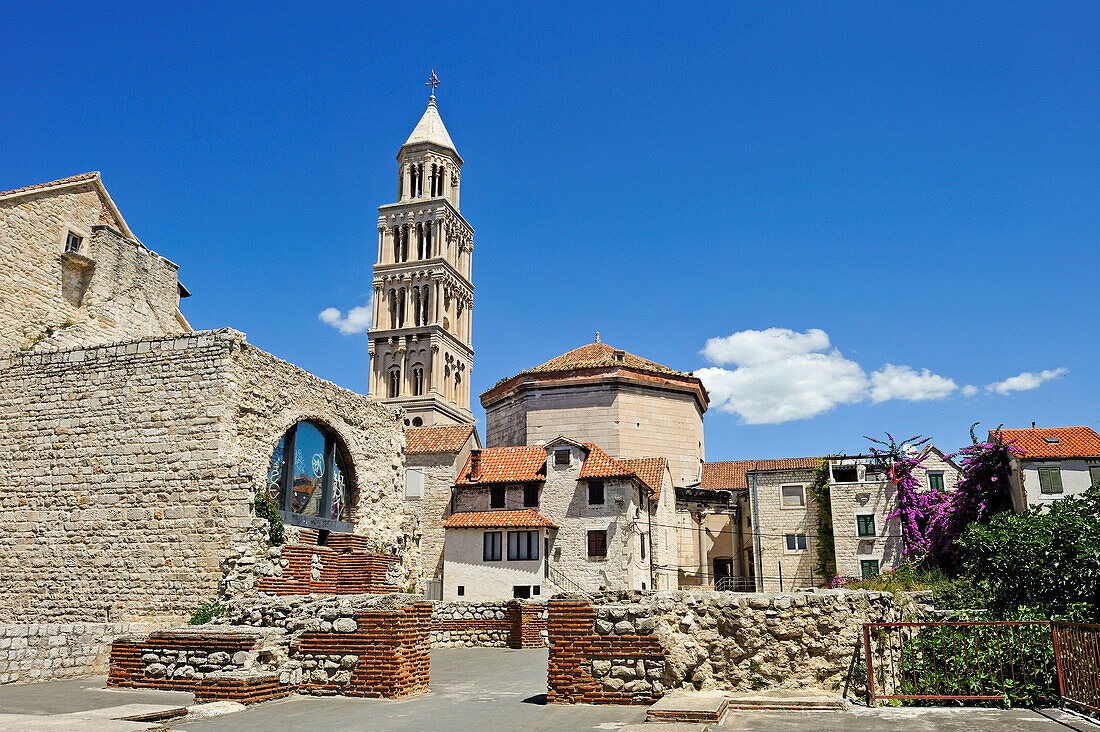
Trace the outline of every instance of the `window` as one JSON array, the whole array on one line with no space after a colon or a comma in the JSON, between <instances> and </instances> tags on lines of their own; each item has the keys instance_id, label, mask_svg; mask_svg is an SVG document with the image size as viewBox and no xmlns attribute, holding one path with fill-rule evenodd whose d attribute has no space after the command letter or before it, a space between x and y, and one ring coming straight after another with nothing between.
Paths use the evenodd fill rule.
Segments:
<instances>
[{"instance_id":1,"label":"window","mask_svg":"<svg viewBox=\"0 0 1100 732\"><path fill-rule=\"evenodd\" d=\"M588 556L591 558L602 558L607 556L607 530L590 530L587 535L588 539Z\"/></svg>"},{"instance_id":2,"label":"window","mask_svg":"<svg viewBox=\"0 0 1100 732\"><path fill-rule=\"evenodd\" d=\"M929 486L932 491L941 492L944 490L944 475L942 472L928 473Z\"/></svg>"},{"instance_id":3,"label":"window","mask_svg":"<svg viewBox=\"0 0 1100 732\"><path fill-rule=\"evenodd\" d=\"M464 596L464 586L460 585L458 586L457 587L457 595L460 596Z\"/></svg>"},{"instance_id":4,"label":"window","mask_svg":"<svg viewBox=\"0 0 1100 732\"><path fill-rule=\"evenodd\" d=\"M554 449L554 464L557 466L566 466L570 465L571 459L571 450L567 448L565 449Z\"/></svg>"},{"instance_id":5,"label":"window","mask_svg":"<svg viewBox=\"0 0 1100 732\"><path fill-rule=\"evenodd\" d=\"M1043 438L1045 443L1050 444L1059 444L1059 442L1058 438L1054 437L1049 437L1049 436Z\"/></svg>"},{"instance_id":6,"label":"window","mask_svg":"<svg viewBox=\"0 0 1100 732\"><path fill-rule=\"evenodd\" d=\"M524 485L524 507L538 507L539 503L539 486L536 484Z\"/></svg>"},{"instance_id":7,"label":"window","mask_svg":"<svg viewBox=\"0 0 1100 732\"><path fill-rule=\"evenodd\" d=\"M858 471L855 465L848 466L834 465L832 468L832 477L834 483L853 483L858 481Z\"/></svg>"},{"instance_id":8,"label":"window","mask_svg":"<svg viewBox=\"0 0 1100 732\"><path fill-rule=\"evenodd\" d=\"M398 369L394 369L389 372L388 391L388 398L397 398L400 394L400 372Z\"/></svg>"},{"instance_id":9,"label":"window","mask_svg":"<svg viewBox=\"0 0 1100 732\"><path fill-rule=\"evenodd\" d=\"M483 561L501 561L502 553L502 532L496 531L494 532L485 532L483 543Z\"/></svg>"},{"instance_id":10,"label":"window","mask_svg":"<svg viewBox=\"0 0 1100 732\"><path fill-rule=\"evenodd\" d=\"M786 534L786 547L788 552L801 551L805 551L807 548L806 534Z\"/></svg>"},{"instance_id":11,"label":"window","mask_svg":"<svg viewBox=\"0 0 1100 732\"><path fill-rule=\"evenodd\" d=\"M535 585L536 586L532 586L532 594L536 596L540 595L541 591L541 586Z\"/></svg>"},{"instance_id":12,"label":"window","mask_svg":"<svg viewBox=\"0 0 1100 732\"><path fill-rule=\"evenodd\" d=\"M1038 469L1041 494L1061 494L1063 490L1060 472L1060 468L1056 467L1040 467Z\"/></svg>"},{"instance_id":13,"label":"window","mask_svg":"<svg viewBox=\"0 0 1100 732\"><path fill-rule=\"evenodd\" d=\"M782 492L782 507L801 507L805 505L803 486L783 486L781 490Z\"/></svg>"},{"instance_id":14,"label":"window","mask_svg":"<svg viewBox=\"0 0 1100 732\"><path fill-rule=\"evenodd\" d=\"M291 524L329 530L348 531L351 526L334 526L330 522L350 522L351 498L347 462L333 432L319 424L303 421L291 426L279 440L270 458L266 481L268 494L276 502L283 517Z\"/></svg>"},{"instance_id":15,"label":"window","mask_svg":"<svg viewBox=\"0 0 1100 732\"><path fill-rule=\"evenodd\" d=\"M501 485L497 485L490 488L490 508L505 508L505 499L506 493L505 486Z\"/></svg>"},{"instance_id":16,"label":"window","mask_svg":"<svg viewBox=\"0 0 1100 732\"><path fill-rule=\"evenodd\" d=\"M531 597L531 586L513 586L513 597L519 599L526 599Z\"/></svg>"},{"instance_id":17,"label":"window","mask_svg":"<svg viewBox=\"0 0 1100 732\"><path fill-rule=\"evenodd\" d=\"M1089 471L1090 485L1095 486L1100 485L1100 466L1090 466Z\"/></svg>"},{"instance_id":18,"label":"window","mask_svg":"<svg viewBox=\"0 0 1100 732\"><path fill-rule=\"evenodd\" d=\"M424 394L424 370L422 366L417 366L413 368L413 394L419 396Z\"/></svg>"},{"instance_id":19,"label":"window","mask_svg":"<svg viewBox=\"0 0 1100 732\"><path fill-rule=\"evenodd\" d=\"M643 533L639 536L640 540L640 557L643 562L646 558L646 537Z\"/></svg>"},{"instance_id":20,"label":"window","mask_svg":"<svg viewBox=\"0 0 1100 732\"><path fill-rule=\"evenodd\" d=\"M875 514L856 515L857 525L857 535L860 537L873 537L876 535L875 518Z\"/></svg>"},{"instance_id":21,"label":"window","mask_svg":"<svg viewBox=\"0 0 1100 732\"><path fill-rule=\"evenodd\" d=\"M421 500L423 492L423 470L418 468L410 468L405 470L405 500Z\"/></svg>"},{"instance_id":22,"label":"window","mask_svg":"<svg viewBox=\"0 0 1100 732\"><path fill-rule=\"evenodd\" d=\"M879 574L879 560L860 560L861 579L867 579Z\"/></svg>"},{"instance_id":23,"label":"window","mask_svg":"<svg viewBox=\"0 0 1100 732\"><path fill-rule=\"evenodd\" d=\"M593 481L588 483L588 501L589 505L601 505L605 504L604 485L603 481Z\"/></svg>"},{"instance_id":24,"label":"window","mask_svg":"<svg viewBox=\"0 0 1100 732\"><path fill-rule=\"evenodd\" d=\"M70 253L78 253L81 247L83 241L83 237L69 230L66 237L65 248L65 252Z\"/></svg>"},{"instance_id":25,"label":"window","mask_svg":"<svg viewBox=\"0 0 1100 732\"><path fill-rule=\"evenodd\" d=\"M539 559L539 531L515 531L508 533L508 561L526 561Z\"/></svg>"}]
</instances>

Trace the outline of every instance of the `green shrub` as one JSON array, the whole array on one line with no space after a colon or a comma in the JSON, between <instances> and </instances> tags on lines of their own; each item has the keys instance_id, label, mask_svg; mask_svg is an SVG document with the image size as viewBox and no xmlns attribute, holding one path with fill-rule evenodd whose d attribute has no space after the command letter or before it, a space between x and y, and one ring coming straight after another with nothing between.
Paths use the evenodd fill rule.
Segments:
<instances>
[{"instance_id":1,"label":"green shrub","mask_svg":"<svg viewBox=\"0 0 1100 732\"><path fill-rule=\"evenodd\" d=\"M1080 497L1065 497L1043 508L1034 508L1022 514L1007 512L995 515L987 525L972 524L960 540L966 555L966 574L979 587L988 593L989 609L1002 616L1023 607L1035 608L1046 617L1069 616L1100 620L1100 489L1093 488Z\"/></svg>"},{"instance_id":2,"label":"green shrub","mask_svg":"<svg viewBox=\"0 0 1100 732\"><path fill-rule=\"evenodd\" d=\"M225 614L229 609L220 604L216 599L201 603L193 613L188 621L188 625L202 625L208 623L215 617Z\"/></svg>"},{"instance_id":3,"label":"green shrub","mask_svg":"<svg viewBox=\"0 0 1100 732\"><path fill-rule=\"evenodd\" d=\"M255 509L257 517L267 520L269 524L269 535L268 540L270 545L277 546L284 544L285 540L285 527L275 502L260 486L255 488Z\"/></svg>"}]
</instances>

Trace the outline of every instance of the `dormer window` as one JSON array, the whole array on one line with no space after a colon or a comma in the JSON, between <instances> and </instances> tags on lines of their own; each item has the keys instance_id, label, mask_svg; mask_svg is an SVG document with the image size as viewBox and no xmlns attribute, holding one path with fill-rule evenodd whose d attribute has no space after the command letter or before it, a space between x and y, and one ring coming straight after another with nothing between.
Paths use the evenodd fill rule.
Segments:
<instances>
[{"instance_id":1,"label":"dormer window","mask_svg":"<svg viewBox=\"0 0 1100 732\"><path fill-rule=\"evenodd\" d=\"M625 351L614 351L613 356L613 360L617 362L623 362L625 358Z\"/></svg>"},{"instance_id":2,"label":"dormer window","mask_svg":"<svg viewBox=\"0 0 1100 732\"><path fill-rule=\"evenodd\" d=\"M1054 437L1043 437L1044 441L1048 444L1058 444L1059 442L1058 438Z\"/></svg>"},{"instance_id":3,"label":"dormer window","mask_svg":"<svg viewBox=\"0 0 1100 732\"><path fill-rule=\"evenodd\" d=\"M64 252L69 253L79 253L79 251L83 242L83 237L71 231L67 233Z\"/></svg>"},{"instance_id":4,"label":"dormer window","mask_svg":"<svg viewBox=\"0 0 1100 732\"><path fill-rule=\"evenodd\" d=\"M566 466L570 465L571 459L571 450L567 448L562 449L554 449L554 462L555 466Z\"/></svg>"}]
</instances>

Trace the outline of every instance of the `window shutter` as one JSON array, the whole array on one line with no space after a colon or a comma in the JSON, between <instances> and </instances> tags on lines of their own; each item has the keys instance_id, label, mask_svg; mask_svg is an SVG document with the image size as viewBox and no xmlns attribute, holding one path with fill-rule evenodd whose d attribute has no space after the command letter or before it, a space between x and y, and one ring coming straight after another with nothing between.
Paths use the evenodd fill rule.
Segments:
<instances>
[{"instance_id":1,"label":"window shutter","mask_svg":"<svg viewBox=\"0 0 1100 732\"><path fill-rule=\"evenodd\" d=\"M1049 471L1047 468L1040 468L1038 471L1039 475L1040 491L1045 494L1051 493L1051 481Z\"/></svg>"},{"instance_id":2,"label":"window shutter","mask_svg":"<svg viewBox=\"0 0 1100 732\"><path fill-rule=\"evenodd\" d=\"M1089 466L1090 485L1094 486L1100 485L1100 466Z\"/></svg>"},{"instance_id":3,"label":"window shutter","mask_svg":"<svg viewBox=\"0 0 1100 732\"><path fill-rule=\"evenodd\" d=\"M418 500L422 498L423 492L423 470L415 468L408 468L405 473L405 500Z\"/></svg>"},{"instance_id":4,"label":"window shutter","mask_svg":"<svg viewBox=\"0 0 1100 732\"><path fill-rule=\"evenodd\" d=\"M1063 491L1062 483L1061 479L1060 468L1053 468L1050 470L1051 476L1051 485L1053 493L1062 493Z\"/></svg>"}]
</instances>

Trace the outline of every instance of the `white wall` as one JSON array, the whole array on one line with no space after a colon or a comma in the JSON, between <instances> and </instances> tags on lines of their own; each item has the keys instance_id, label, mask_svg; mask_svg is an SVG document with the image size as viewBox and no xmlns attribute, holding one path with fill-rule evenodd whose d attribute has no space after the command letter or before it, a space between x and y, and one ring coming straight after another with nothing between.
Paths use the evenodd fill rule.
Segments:
<instances>
[{"instance_id":1,"label":"white wall","mask_svg":"<svg viewBox=\"0 0 1100 732\"><path fill-rule=\"evenodd\" d=\"M1021 461L1022 467L1021 475L1023 480L1022 489L1028 505L1033 506L1047 505L1063 497L1083 494L1091 485L1089 466L1100 466L1100 459L1089 461L1082 459L1067 460ZM1058 494L1045 494L1041 492L1038 469L1042 467L1060 467L1063 492Z\"/></svg>"},{"instance_id":2,"label":"white wall","mask_svg":"<svg viewBox=\"0 0 1100 732\"><path fill-rule=\"evenodd\" d=\"M541 588L545 585L543 553L545 530L539 530L539 559L527 561L508 561L508 528L495 529L447 529L445 546L443 600L448 601L480 601L512 598L514 585L531 585L533 598L535 585ZM488 531L502 531L502 561L483 562L484 534ZM460 585L464 587L464 595L458 596L457 589Z\"/></svg>"}]
</instances>

